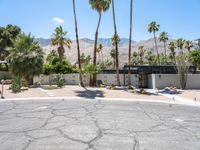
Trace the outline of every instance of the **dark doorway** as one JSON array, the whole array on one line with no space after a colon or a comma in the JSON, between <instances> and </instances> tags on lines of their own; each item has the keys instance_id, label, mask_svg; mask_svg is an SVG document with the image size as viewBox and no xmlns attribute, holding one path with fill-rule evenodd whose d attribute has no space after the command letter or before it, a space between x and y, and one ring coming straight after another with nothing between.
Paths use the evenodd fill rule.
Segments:
<instances>
[{"instance_id":1,"label":"dark doorway","mask_svg":"<svg viewBox=\"0 0 200 150\"><path fill-rule=\"evenodd\" d=\"M139 81L138 82L139 86L138 84L139 88L148 88L148 75L146 74L139 74Z\"/></svg>"}]
</instances>

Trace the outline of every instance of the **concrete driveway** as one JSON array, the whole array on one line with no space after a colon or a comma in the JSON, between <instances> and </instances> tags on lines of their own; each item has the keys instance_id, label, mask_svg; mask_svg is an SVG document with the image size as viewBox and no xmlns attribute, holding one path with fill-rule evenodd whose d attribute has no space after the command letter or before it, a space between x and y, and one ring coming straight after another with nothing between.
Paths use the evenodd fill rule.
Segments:
<instances>
[{"instance_id":1,"label":"concrete driveway","mask_svg":"<svg viewBox=\"0 0 200 150\"><path fill-rule=\"evenodd\" d=\"M181 105L158 103L115 101L81 100L40 100L36 101L4 101L0 102L0 149L3 150L200 150L200 108Z\"/></svg>"}]
</instances>

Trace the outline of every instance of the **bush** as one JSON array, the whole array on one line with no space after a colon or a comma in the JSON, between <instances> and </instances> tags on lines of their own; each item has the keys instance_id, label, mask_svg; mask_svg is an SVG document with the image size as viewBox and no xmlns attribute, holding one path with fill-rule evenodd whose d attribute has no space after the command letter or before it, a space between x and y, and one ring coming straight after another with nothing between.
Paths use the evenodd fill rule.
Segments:
<instances>
[{"instance_id":1,"label":"bush","mask_svg":"<svg viewBox=\"0 0 200 150\"><path fill-rule=\"evenodd\" d=\"M11 87L12 91L15 93L17 93L21 91L21 78L17 77L13 80Z\"/></svg>"},{"instance_id":2,"label":"bush","mask_svg":"<svg viewBox=\"0 0 200 150\"><path fill-rule=\"evenodd\" d=\"M56 75L56 78L54 79L54 83L59 87L60 87L60 88L64 86L65 82L65 79L62 78L60 74Z\"/></svg>"},{"instance_id":3,"label":"bush","mask_svg":"<svg viewBox=\"0 0 200 150\"><path fill-rule=\"evenodd\" d=\"M12 76L9 72L5 71L0 71L0 81L3 80L13 79L12 78Z\"/></svg>"},{"instance_id":4,"label":"bush","mask_svg":"<svg viewBox=\"0 0 200 150\"><path fill-rule=\"evenodd\" d=\"M43 69L43 74L48 75L50 75L52 72L52 66L49 64L44 64Z\"/></svg>"}]
</instances>

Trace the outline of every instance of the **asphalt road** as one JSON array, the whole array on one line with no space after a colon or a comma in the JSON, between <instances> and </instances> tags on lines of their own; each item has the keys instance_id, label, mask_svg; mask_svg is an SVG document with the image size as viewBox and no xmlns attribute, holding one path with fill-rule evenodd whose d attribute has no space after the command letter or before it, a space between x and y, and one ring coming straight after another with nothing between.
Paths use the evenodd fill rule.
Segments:
<instances>
[{"instance_id":1,"label":"asphalt road","mask_svg":"<svg viewBox=\"0 0 200 150\"><path fill-rule=\"evenodd\" d=\"M41 100L36 101L8 101L0 102L0 150L200 150L200 108L188 106L156 103L138 102L110 101L84 100L51 100L47 101Z\"/></svg>"}]
</instances>

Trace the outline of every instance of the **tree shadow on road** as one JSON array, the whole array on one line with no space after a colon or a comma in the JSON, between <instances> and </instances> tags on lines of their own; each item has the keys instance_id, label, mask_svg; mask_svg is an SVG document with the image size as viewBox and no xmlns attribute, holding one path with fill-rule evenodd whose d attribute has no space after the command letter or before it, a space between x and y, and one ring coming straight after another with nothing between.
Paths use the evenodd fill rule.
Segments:
<instances>
[{"instance_id":1,"label":"tree shadow on road","mask_svg":"<svg viewBox=\"0 0 200 150\"><path fill-rule=\"evenodd\" d=\"M78 97L88 98L91 99L95 99L97 97L105 97L104 94L104 92L99 90L89 90L85 88L84 89L86 90L80 91L75 91L75 93L76 93Z\"/></svg>"}]
</instances>

